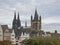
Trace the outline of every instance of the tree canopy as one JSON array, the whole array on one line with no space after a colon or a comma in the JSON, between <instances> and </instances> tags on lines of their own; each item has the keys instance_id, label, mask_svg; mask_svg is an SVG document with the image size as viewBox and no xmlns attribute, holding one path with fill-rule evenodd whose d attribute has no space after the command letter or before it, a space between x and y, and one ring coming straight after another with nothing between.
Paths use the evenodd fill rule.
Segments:
<instances>
[{"instance_id":1,"label":"tree canopy","mask_svg":"<svg viewBox=\"0 0 60 45\"><path fill-rule=\"evenodd\" d=\"M22 44L27 45L60 45L60 38L58 37L37 37L35 38L34 38L26 40L23 41Z\"/></svg>"}]
</instances>

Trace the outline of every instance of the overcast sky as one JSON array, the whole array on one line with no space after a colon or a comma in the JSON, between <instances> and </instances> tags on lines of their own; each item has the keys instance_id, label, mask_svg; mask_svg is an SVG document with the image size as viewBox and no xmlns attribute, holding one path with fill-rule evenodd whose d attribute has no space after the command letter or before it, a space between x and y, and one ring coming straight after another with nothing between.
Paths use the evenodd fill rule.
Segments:
<instances>
[{"instance_id":1,"label":"overcast sky","mask_svg":"<svg viewBox=\"0 0 60 45\"><path fill-rule=\"evenodd\" d=\"M34 12L36 7L39 17L41 14L42 18L42 21L43 25L46 24L56 23L60 23L60 0L0 0L0 24L8 24L10 28L11 24L12 26L12 21L14 16L14 12L15 10L17 14L19 12L22 25L24 26L25 22L26 20L29 26L30 24L30 16L33 15L34 17Z\"/></svg>"}]
</instances>

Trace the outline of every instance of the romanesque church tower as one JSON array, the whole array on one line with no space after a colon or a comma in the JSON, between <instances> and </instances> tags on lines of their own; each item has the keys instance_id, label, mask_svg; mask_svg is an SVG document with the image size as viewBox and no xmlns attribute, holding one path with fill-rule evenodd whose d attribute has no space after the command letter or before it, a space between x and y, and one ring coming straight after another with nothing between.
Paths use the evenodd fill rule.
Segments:
<instances>
[{"instance_id":1,"label":"romanesque church tower","mask_svg":"<svg viewBox=\"0 0 60 45\"><path fill-rule=\"evenodd\" d=\"M39 18L37 11L38 10L35 10L34 19L33 18L31 15L31 26L32 30L42 31L41 30L41 15Z\"/></svg>"}]
</instances>

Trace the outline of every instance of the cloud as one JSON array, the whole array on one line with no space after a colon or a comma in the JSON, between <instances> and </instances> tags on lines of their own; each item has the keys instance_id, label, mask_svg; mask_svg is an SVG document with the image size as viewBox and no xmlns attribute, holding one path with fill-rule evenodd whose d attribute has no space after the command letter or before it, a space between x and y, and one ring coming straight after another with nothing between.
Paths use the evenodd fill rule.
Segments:
<instances>
[{"instance_id":1,"label":"cloud","mask_svg":"<svg viewBox=\"0 0 60 45\"><path fill-rule=\"evenodd\" d=\"M52 17L48 17L42 20L42 22L46 24L55 23L60 23L59 19L60 21L60 17L58 16L54 16Z\"/></svg>"},{"instance_id":2,"label":"cloud","mask_svg":"<svg viewBox=\"0 0 60 45\"><path fill-rule=\"evenodd\" d=\"M33 15L34 17L34 12L36 7L37 9L38 15L40 16L41 14L42 18L42 23L45 24L56 23L60 23L59 18L60 20L59 16L60 18L60 0L0 0L0 23L4 24L8 24L10 27L12 24L14 13L15 10L18 14L19 11L20 17L22 24L23 26L25 24L25 20L27 20L28 24L29 26L30 24L30 16ZM4 22L3 20L4 18Z\"/></svg>"}]
</instances>

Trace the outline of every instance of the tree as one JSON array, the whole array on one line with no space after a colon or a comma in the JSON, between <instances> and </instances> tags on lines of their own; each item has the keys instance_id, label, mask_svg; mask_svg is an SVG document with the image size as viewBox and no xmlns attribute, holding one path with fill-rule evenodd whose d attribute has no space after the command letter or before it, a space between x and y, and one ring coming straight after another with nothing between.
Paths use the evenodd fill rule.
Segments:
<instances>
[{"instance_id":1,"label":"tree","mask_svg":"<svg viewBox=\"0 0 60 45\"><path fill-rule=\"evenodd\" d=\"M58 37L35 37L37 38L27 39L29 40L24 40L23 43L25 45L60 45L60 38Z\"/></svg>"}]
</instances>

